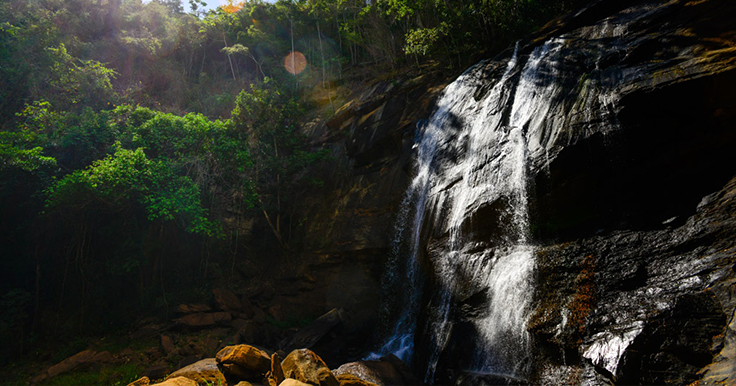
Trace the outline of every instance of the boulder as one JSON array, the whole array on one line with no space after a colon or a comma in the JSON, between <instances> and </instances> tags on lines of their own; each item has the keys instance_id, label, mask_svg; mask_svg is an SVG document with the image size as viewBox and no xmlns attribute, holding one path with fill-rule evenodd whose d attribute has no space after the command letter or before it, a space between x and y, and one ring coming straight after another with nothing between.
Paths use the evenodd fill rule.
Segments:
<instances>
[{"instance_id":1,"label":"boulder","mask_svg":"<svg viewBox=\"0 0 736 386\"><path fill-rule=\"evenodd\" d=\"M391 354L377 360L352 362L344 364L332 372L338 377L349 374L368 382L381 386L396 385L419 385L423 383L413 375L408 367L398 358L395 355Z\"/></svg>"},{"instance_id":2,"label":"boulder","mask_svg":"<svg viewBox=\"0 0 736 386\"><path fill-rule=\"evenodd\" d=\"M195 363L199 361L201 359L199 356L195 355L188 355L180 360L178 364L178 368L182 368Z\"/></svg>"},{"instance_id":3,"label":"boulder","mask_svg":"<svg viewBox=\"0 0 736 386\"><path fill-rule=\"evenodd\" d=\"M146 376L145 376L141 378L128 384L127 386L149 386L150 384L150 379Z\"/></svg>"},{"instance_id":4,"label":"boulder","mask_svg":"<svg viewBox=\"0 0 736 386\"><path fill-rule=\"evenodd\" d=\"M291 352L284 360L281 364L285 378L291 378L306 383L317 386L339 386L339 383L322 359L309 349L299 349Z\"/></svg>"},{"instance_id":5,"label":"boulder","mask_svg":"<svg viewBox=\"0 0 736 386\"><path fill-rule=\"evenodd\" d=\"M265 352L257 348L244 344L239 345L229 346L224 348L217 353L216 360L222 367L224 372L237 378L249 380L254 379L260 380L271 369L271 360Z\"/></svg>"},{"instance_id":6,"label":"boulder","mask_svg":"<svg viewBox=\"0 0 736 386\"><path fill-rule=\"evenodd\" d=\"M230 313L226 312L217 312L213 313L195 313L186 315L175 320L176 323L190 328L205 328L220 325L228 324L232 318Z\"/></svg>"},{"instance_id":7,"label":"boulder","mask_svg":"<svg viewBox=\"0 0 736 386\"><path fill-rule=\"evenodd\" d=\"M149 386L198 386L198 382L193 380L186 377L179 376L177 377L168 379L163 382L151 385Z\"/></svg>"},{"instance_id":8,"label":"boulder","mask_svg":"<svg viewBox=\"0 0 736 386\"><path fill-rule=\"evenodd\" d=\"M265 376L264 384L268 386L278 386L285 378L283 370L281 366L282 359L278 353L274 353L271 357L271 368L269 372Z\"/></svg>"},{"instance_id":9,"label":"boulder","mask_svg":"<svg viewBox=\"0 0 736 386\"><path fill-rule=\"evenodd\" d=\"M176 312L182 314L199 313L208 312L212 311L211 307L205 304L194 304L190 305L186 304L181 304L176 308Z\"/></svg>"},{"instance_id":10,"label":"boulder","mask_svg":"<svg viewBox=\"0 0 736 386\"><path fill-rule=\"evenodd\" d=\"M215 385L226 384L226 380L224 375L220 370L216 361L215 358L206 358L176 371L167 377L168 380L178 377L188 378L201 384L213 384Z\"/></svg>"},{"instance_id":11,"label":"boulder","mask_svg":"<svg viewBox=\"0 0 736 386\"><path fill-rule=\"evenodd\" d=\"M171 369L167 364L159 364L157 365L153 365L148 367L144 369L143 374L150 379L158 379L163 378L170 373Z\"/></svg>"},{"instance_id":12,"label":"boulder","mask_svg":"<svg viewBox=\"0 0 736 386\"><path fill-rule=\"evenodd\" d=\"M170 336L165 335L161 335L160 337L161 345L166 354L166 355L170 355L174 353L176 349L173 340Z\"/></svg>"},{"instance_id":13,"label":"boulder","mask_svg":"<svg viewBox=\"0 0 736 386\"><path fill-rule=\"evenodd\" d=\"M240 311L243 307L241 302L238 298L233 292L223 289L215 289L211 292L213 292L214 300L218 308L224 311Z\"/></svg>"},{"instance_id":14,"label":"boulder","mask_svg":"<svg viewBox=\"0 0 736 386\"><path fill-rule=\"evenodd\" d=\"M346 373L342 374L336 376L336 377L340 384L340 386L377 386L376 384L365 380L352 374Z\"/></svg>"},{"instance_id":15,"label":"boulder","mask_svg":"<svg viewBox=\"0 0 736 386\"><path fill-rule=\"evenodd\" d=\"M239 382L234 386L254 386L249 382L245 381L241 381Z\"/></svg>"},{"instance_id":16,"label":"boulder","mask_svg":"<svg viewBox=\"0 0 736 386\"><path fill-rule=\"evenodd\" d=\"M288 347L293 348L311 348L321 339L337 326L342 323L344 319L343 316L344 310L335 308L311 322L310 324L300 329L293 337Z\"/></svg>"},{"instance_id":17,"label":"boulder","mask_svg":"<svg viewBox=\"0 0 736 386\"><path fill-rule=\"evenodd\" d=\"M52 366L32 379L30 383L35 384L56 376L73 370L79 368L101 363L111 363L114 359L110 353L106 351L100 352L99 353L93 350L85 350L65 359L57 364Z\"/></svg>"},{"instance_id":18,"label":"boulder","mask_svg":"<svg viewBox=\"0 0 736 386\"><path fill-rule=\"evenodd\" d=\"M286 379L278 386L309 386L309 384L305 383L295 379L289 378L287 379Z\"/></svg>"}]
</instances>

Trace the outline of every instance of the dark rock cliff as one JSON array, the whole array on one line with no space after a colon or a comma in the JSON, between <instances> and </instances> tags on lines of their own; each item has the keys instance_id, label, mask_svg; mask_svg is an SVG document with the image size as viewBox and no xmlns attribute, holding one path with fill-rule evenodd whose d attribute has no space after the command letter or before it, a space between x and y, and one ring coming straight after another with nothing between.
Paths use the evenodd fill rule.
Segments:
<instances>
[{"instance_id":1,"label":"dark rock cliff","mask_svg":"<svg viewBox=\"0 0 736 386\"><path fill-rule=\"evenodd\" d=\"M535 338L535 376L554 384L562 377L584 384L688 384L700 379L703 384L730 384L734 382L734 263L736 256L735 182L736 151L736 6L728 1L673 1L618 4L612 13L601 18L597 10L609 10L611 2L597 2L566 22L579 28L562 28L565 41L557 79L569 92L560 96L564 113L540 135L558 138L544 143L546 157L537 157L534 169L533 230L541 247L537 253L537 306L528 326Z\"/></svg>"}]
</instances>

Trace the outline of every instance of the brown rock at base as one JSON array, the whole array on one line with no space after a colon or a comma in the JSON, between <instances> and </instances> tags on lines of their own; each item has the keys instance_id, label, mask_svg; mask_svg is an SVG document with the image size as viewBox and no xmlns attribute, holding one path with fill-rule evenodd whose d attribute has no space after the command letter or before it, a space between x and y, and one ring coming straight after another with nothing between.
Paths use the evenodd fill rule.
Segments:
<instances>
[{"instance_id":1,"label":"brown rock at base","mask_svg":"<svg viewBox=\"0 0 736 386\"><path fill-rule=\"evenodd\" d=\"M230 313L226 312L216 312L214 313L199 313L189 314L175 320L178 324L193 328L200 328L211 327L220 324L228 324L232 318Z\"/></svg>"},{"instance_id":2,"label":"brown rock at base","mask_svg":"<svg viewBox=\"0 0 736 386\"><path fill-rule=\"evenodd\" d=\"M419 385L423 383L413 375L408 367L398 358L395 355L391 354L374 361L359 361L344 364L332 372L338 377L347 374L351 374L363 380L380 386L397 385Z\"/></svg>"},{"instance_id":3,"label":"brown rock at base","mask_svg":"<svg viewBox=\"0 0 736 386\"><path fill-rule=\"evenodd\" d=\"M192 314L189 314L175 320L176 323L189 327L193 327L198 328L205 327L214 326L215 324L214 318L212 313L196 313Z\"/></svg>"},{"instance_id":4,"label":"brown rock at base","mask_svg":"<svg viewBox=\"0 0 736 386\"><path fill-rule=\"evenodd\" d=\"M215 358L206 358L176 371L167 377L167 380L179 377L183 377L188 378L201 384L205 384L207 383L217 385L227 383L224 375L220 370L216 361Z\"/></svg>"},{"instance_id":5,"label":"brown rock at base","mask_svg":"<svg viewBox=\"0 0 736 386\"><path fill-rule=\"evenodd\" d=\"M109 352L105 351L98 353L93 350L85 350L65 359L57 364L52 366L31 380L31 384L35 384L45 380L73 370L83 366L86 366L98 363L111 363L114 359Z\"/></svg>"},{"instance_id":6,"label":"brown rock at base","mask_svg":"<svg viewBox=\"0 0 736 386\"><path fill-rule=\"evenodd\" d=\"M337 326L343 322L343 318L344 310L335 308L316 319L306 326L300 329L293 337L287 347L292 348L311 348L321 339Z\"/></svg>"},{"instance_id":7,"label":"brown rock at base","mask_svg":"<svg viewBox=\"0 0 736 386\"><path fill-rule=\"evenodd\" d=\"M161 335L160 337L161 345L166 355L170 355L174 353L176 349L172 338L166 335Z\"/></svg>"},{"instance_id":8,"label":"brown rock at base","mask_svg":"<svg viewBox=\"0 0 736 386\"><path fill-rule=\"evenodd\" d=\"M229 325L232 319L232 315L228 312L216 312L212 314L216 325Z\"/></svg>"},{"instance_id":9,"label":"brown rock at base","mask_svg":"<svg viewBox=\"0 0 736 386\"><path fill-rule=\"evenodd\" d=\"M270 369L271 365L271 360L265 352L252 346L242 344L240 345L228 346L219 351L216 356L216 360L223 368L226 373L240 379L256 379L260 380Z\"/></svg>"},{"instance_id":10,"label":"brown rock at base","mask_svg":"<svg viewBox=\"0 0 736 386\"><path fill-rule=\"evenodd\" d=\"M115 361L115 359L109 351L103 351L94 355L91 362L94 363L111 363Z\"/></svg>"},{"instance_id":11,"label":"brown rock at base","mask_svg":"<svg viewBox=\"0 0 736 386\"><path fill-rule=\"evenodd\" d=\"M233 292L224 289L218 288L220 289L213 289L214 300L218 308L224 311L238 311L242 310L242 304L240 300Z\"/></svg>"},{"instance_id":12,"label":"brown rock at base","mask_svg":"<svg viewBox=\"0 0 736 386\"><path fill-rule=\"evenodd\" d=\"M171 369L167 364L163 364L156 365L150 366L143 371L146 376L151 379L159 379L165 377L169 373Z\"/></svg>"},{"instance_id":13,"label":"brown rock at base","mask_svg":"<svg viewBox=\"0 0 736 386\"><path fill-rule=\"evenodd\" d=\"M192 305L185 304L181 304L176 308L176 312L183 314L199 313L208 312L212 311L211 307L205 304L190 304Z\"/></svg>"},{"instance_id":14,"label":"brown rock at base","mask_svg":"<svg viewBox=\"0 0 736 386\"><path fill-rule=\"evenodd\" d=\"M376 384L360 378L352 374L347 373L341 374L336 376L336 377L340 384L340 386L378 386Z\"/></svg>"},{"instance_id":15,"label":"brown rock at base","mask_svg":"<svg viewBox=\"0 0 736 386\"><path fill-rule=\"evenodd\" d=\"M47 371L48 377L50 378L58 375L72 370L81 365L92 361L97 353L92 350L86 350L76 354L71 357L65 359L59 363L55 365L50 367Z\"/></svg>"},{"instance_id":16,"label":"brown rock at base","mask_svg":"<svg viewBox=\"0 0 736 386\"><path fill-rule=\"evenodd\" d=\"M295 379L302 382L317 386L339 386L339 383L335 377L321 358L309 349L299 349L291 352L284 360L281 365L285 377Z\"/></svg>"},{"instance_id":17,"label":"brown rock at base","mask_svg":"<svg viewBox=\"0 0 736 386\"><path fill-rule=\"evenodd\" d=\"M150 379L146 376L143 377L135 381L128 384L127 386L149 386L150 384Z\"/></svg>"},{"instance_id":18,"label":"brown rock at base","mask_svg":"<svg viewBox=\"0 0 736 386\"><path fill-rule=\"evenodd\" d=\"M290 378L288 378L278 385L281 386L311 386L308 384L295 379Z\"/></svg>"},{"instance_id":19,"label":"brown rock at base","mask_svg":"<svg viewBox=\"0 0 736 386\"><path fill-rule=\"evenodd\" d=\"M249 382L245 381L241 381L234 386L254 386Z\"/></svg>"},{"instance_id":20,"label":"brown rock at base","mask_svg":"<svg viewBox=\"0 0 736 386\"><path fill-rule=\"evenodd\" d=\"M283 370L281 366L282 359L278 353L274 353L271 357L271 368L269 372L265 376L264 384L268 386L278 386L285 378Z\"/></svg>"},{"instance_id":21,"label":"brown rock at base","mask_svg":"<svg viewBox=\"0 0 736 386\"><path fill-rule=\"evenodd\" d=\"M149 386L198 386L198 382L194 380L181 376L176 377L167 379L163 382L151 385Z\"/></svg>"}]
</instances>

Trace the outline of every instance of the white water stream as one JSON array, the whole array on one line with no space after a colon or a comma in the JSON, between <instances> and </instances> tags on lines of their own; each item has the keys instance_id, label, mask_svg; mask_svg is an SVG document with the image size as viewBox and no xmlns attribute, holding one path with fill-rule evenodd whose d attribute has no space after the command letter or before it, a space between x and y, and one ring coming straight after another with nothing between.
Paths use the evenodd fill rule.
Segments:
<instances>
[{"instance_id":1,"label":"white water stream","mask_svg":"<svg viewBox=\"0 0 736 386\"><path fill-rule=\"evenodd\" d=\"M394 333L378 354L393 353L409 363L414 358L418 315L426 312L428 347L425 381L432 383L444 352L453 336L453 309L457 306L458 294L486 293L487 301L471 319L478 343L471 363L467 363L467 371L500 374L523 378L527 373L530 341L525 325L531 311L534 246L529 242L528 177L530 151L542 151L539 138L544 135L543 124L557 90L549 80L555 74L555 56L563 41L555 38L532 51L525 63L520 64L517 52L508 60L505 71L479 101L473 97L479 85L484 82L481 63L470 69L447 87L438 101L436 111L420 131L416 146L416 174L406 195L398 221L396 245L405 245L404 253L396 247L394 265L407 264L403 269L408 277L402 281L406 291L404 311L395 326ZM431 294L422 294L426 274L420 271L421 259L427 259L433 270L430 274L436 281ZM492 239L479 240L473 233L478 228L494 226ZM428 251L427 228L435 241L432 251ZM429 305L420 303L423 299L432 299ZM395 276L392 281L394 285L401 281ZM494 214L498 219L487 219Z\"/></svg>"}]
</instances>

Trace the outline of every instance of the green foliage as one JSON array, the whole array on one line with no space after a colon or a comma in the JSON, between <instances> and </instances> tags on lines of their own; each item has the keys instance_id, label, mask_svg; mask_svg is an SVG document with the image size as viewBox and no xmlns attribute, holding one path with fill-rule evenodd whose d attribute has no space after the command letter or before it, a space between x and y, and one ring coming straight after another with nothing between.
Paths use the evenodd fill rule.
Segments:
<instances>
[{"instance_id":1,"label":"green foliage","mask_svg":"<svg viewBox=\"0 0 736 386\"><path fill-rule=\"evenodd\" d=\"M431 28L419 28L410 30L406 37L406 44L404 48L405 53L411 55L416 55L425 56L427 55L436 49L436 45L442 37L445 37L450 29L448 23L442 22L439 27Z\"/></svg>"},{"instance_id":2,"label":"green foliage","mask_svg":"<svg viewBox=\"0 0 736 386\"><path fill-rule=\"evenodd\" d=\"M53 64L49 70L46 82L50 88L43 93L53 98L54 105L63 110L73 109L78 105L100 109L112 99L112 80L116 74L114 70L106 68L102 63L94 60L80 60L71 56L67 51L63 43L57 48L48 47Z\"/></svg>"},{"instance_id":3,"label":"green foliage","mask_svg":"<svg viewBox=\"0 0 736 386\"><path fill-rule=\"evenodd\" d=\"M76 171L59 180L47 189L47 208L52 209L63 206L81 208L94 204L102 204L97 208L111 210L123 210L132 202L144 206L150 221L167 221L180 220L184 222L188 231L214 237L221 232L217 225L208 219L207 210L202 207L198 188L189 177L175 175L165 162L149 160L141 148L134 150L123 149L118 144L114 154L95 162L88 168Z\"/></svg>"},{"instance_id":4,"label":"green foliage","mask_svg":"<svg viewBox=\"0 0 736 386\"><path fill-rule=\"evenodd\" d=\"M252 169L243 176L251 183L253 191L252 200L247 201L250 205L257 204L282 247L288 248L288 240L284 238L281 219L284 214L293 213L297 205L295 201L301 190L312 181L308 177L308 170L313 164L327 159L328 155L326 151L307 150L305 138L296 128L303 110L295 100L287 97L267 79L264 83L251 85L250 90L244 90L238 95L232 116L231 127L242 141L248 144L250 154L252 158ZM286 228L291 228L294 224L288 223Z\"/></svg>"}]
</instances>

